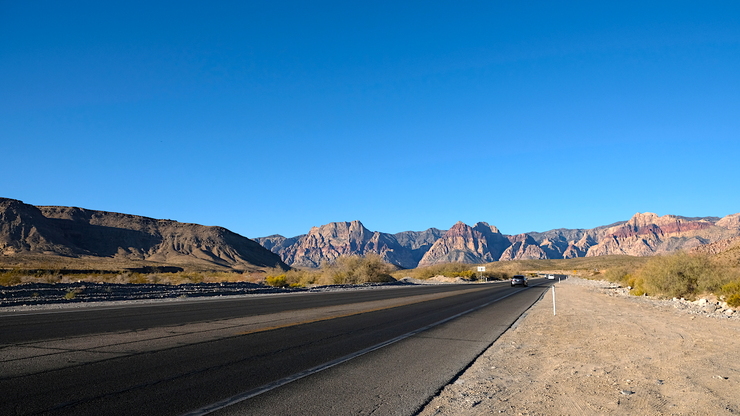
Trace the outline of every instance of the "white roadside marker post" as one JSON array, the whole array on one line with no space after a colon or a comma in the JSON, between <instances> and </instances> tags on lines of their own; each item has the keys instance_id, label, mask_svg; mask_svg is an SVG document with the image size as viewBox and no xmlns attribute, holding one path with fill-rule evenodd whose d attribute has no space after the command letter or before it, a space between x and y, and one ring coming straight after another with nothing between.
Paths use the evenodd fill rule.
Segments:
<instances>
[{"instance_id":1,"label":"white roadside marker post","mask_svg":"<svg viewBox=\"0 0 740 416\"><path fill-rule=\"evenodd\" d=\"M555 291L555 287L553 284L552 288L553 306L553 314L555 317L556 313L556 302Z\"/></svg>"}]
</instances>

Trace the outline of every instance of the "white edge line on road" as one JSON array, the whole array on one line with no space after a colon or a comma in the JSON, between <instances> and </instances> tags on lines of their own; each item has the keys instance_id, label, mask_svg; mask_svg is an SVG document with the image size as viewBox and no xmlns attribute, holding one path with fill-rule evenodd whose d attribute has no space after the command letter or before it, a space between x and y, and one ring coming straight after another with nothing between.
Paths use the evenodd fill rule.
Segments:
<instances>
[{"instance_id":1,"label":"white edge line on road","mask_svg":"<svg viewBox=\"0 0 740 416\"><path fill-rule=\"evenodd\" d=\"M184 414L181 416L200 416L208 414L251 398L300 379L343 363L368 353L390 345L447 322L459 317L486 307L491 304L514 295L526 289L525 287L519 290L500 297L478 306L439 321L391 339L375 345L300 372L262 386L228 398Z\"/></svg>"}]
</instances>

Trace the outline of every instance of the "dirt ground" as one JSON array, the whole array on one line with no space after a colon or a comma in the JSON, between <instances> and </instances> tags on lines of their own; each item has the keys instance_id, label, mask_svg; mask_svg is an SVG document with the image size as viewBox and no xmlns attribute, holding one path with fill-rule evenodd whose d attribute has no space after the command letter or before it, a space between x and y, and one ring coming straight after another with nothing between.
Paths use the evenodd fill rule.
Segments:
<instances>
[{"instance_id":1,"label":"dirt ground","mask_svg":"<svg viewBox=\"0 0 740 416\"><path fill-rule=\"evenodd\" d=\"M671 306L669 302L652 302L642 298L608 295L604 290L605 284L573 278L556 284L556 313L554 317L552 295L549 291L515 326L503 335L453 383L445 388L419 414L423 416L440 415L480 415L499 414L524 415L740 415L740 319L692 315Z\"/></svg>"}]
</instances>

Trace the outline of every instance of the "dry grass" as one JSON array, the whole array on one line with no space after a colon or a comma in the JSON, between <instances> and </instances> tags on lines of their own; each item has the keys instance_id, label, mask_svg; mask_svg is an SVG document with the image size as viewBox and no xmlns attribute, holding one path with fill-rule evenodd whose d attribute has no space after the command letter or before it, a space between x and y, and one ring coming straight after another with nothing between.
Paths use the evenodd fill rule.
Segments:
<instances>
[{"instance_id":1,"label":"dry grass","mask_svg":"<svg viewBox=\"0 0 740 416\"><path fill-rule=\"evenodd\" d=\"M86 257L67 257L52 255L27 254L27 255L0 256L0 286L7 286L24 283L69 283L81 281L86 282L107 283L172 284L231 282L247 282L256 283L264 281L267 269L256 267L252 270L238 271L223 267L216 266L210 269L201 265L181 264L167 264L154 262L112 258ZM159 272L165 268L180 269L173 273ZM150 270L154 272L139 272L130 270Z\"/></svg>"},{"instance_id":2,"label":"dry grass","mask_svg":"<svg viewBox=\"0 0 740 416\"><path fill-rule=\"evenodd\" d=\"M268 271L265 280L266 284L278 287L299 287L315 285L348 284L356 284L394 281L391 272L395 267L383 261L378 254L369 254L363 257L359 256L342 256L329 263L324 263L320 269L293 269L286 272L280 269L275 269Z\"/></svg>"},{"instance_id":3,"label":"dry grass","mask_svg":"<svg viewBox=\"0 0 740 416\"><path fill-rule=\"evenodd\" d=\"M486 266L486 271L481 276L496 279L508 279L511 275L520 274L551 273L577 275L583 277L590 277L597 276L609 269L619 267L637 267L645 263L649 259L644 257L622 256L603 256L601 257L589 257L569 259L527 260L503 261L484 264L471 264L449 263L414 269L396 271L391 274L398 279L408 276L420 279L425 279L439 275L447 277L463 277L474 279L479 275L476 271L477 266Z\"/></svg>"},{"instance_id":4,"label":"dry grass","mask_svg":"<svg viewBox=\"0 0 740 416\"><path fill-rule=\"evenodd\" d=\"M640 264L635 263L618 265L608 269L602 276L607 280L631 287L631 293L638 296L646 295L664 298L679 298L694 299L698 297L713 294L729 300L734 304L736 300L740 301L740 268L726 262L724 256L711 256L700 253L689 254L684 252L679 252L668 255L663 255L646 258L644 263Z\"/></svg>"},{"instance_id":5,"label":"dry grass","mask_svg":"<svg viewBox=\"0 0 740 416\"><path fill-rule=\"evenodd\" d=\"M0 286L8 286L25 283L68 283L81 282L127 284L162 284L173 285L195 283L242 282L258 283L264 280L265 273L211 272L187 272L165 273L139 273L127 271L117 272L66 273L62 271L27 271L20 269L14 269L8 271L0 272Z\"/></svg>"}]
</instances>

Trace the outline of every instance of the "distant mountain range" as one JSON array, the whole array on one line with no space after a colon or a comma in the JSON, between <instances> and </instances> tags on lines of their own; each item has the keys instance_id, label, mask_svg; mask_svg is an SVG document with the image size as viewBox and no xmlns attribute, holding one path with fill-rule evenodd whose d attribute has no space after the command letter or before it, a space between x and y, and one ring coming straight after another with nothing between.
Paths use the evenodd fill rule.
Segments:
<instances>
[{"instance_id":1,"label":"distant mountain range","mask_svg":"<svg viewBox=\"0 0 740 416\"><path fill-rule=\"evenodd\" d=\"M219 270L255 271L269 267L288 268L279 257L254 241L221 227L211 227L168 220L159 220L146 217L71 207L49 206L33 206L14 199L0 198L0 257L28 254L74 258L110 259L151 264L197 266L201 268Z\"/></svg>"},{"instance_id":2,"label":"distant mountain range","mask_svg":"<svg viewBox=\"0 0 740 416\"><path fill-rule=\"evenodd\" d=\"M375 252L386 261L404 269L450 262L458 262L476 264L498 261L533 259L562 259L591 256L616 255L648 256L680 250L686 250L740 236L740 214L732 214L723 218L711 217L684 217L672 215L659 216L652 213L637 213L630 220L590 229L562 229L505 236L494 226L481 221L472 226L459 222L446 231L433 228L419 232L410 231L394 234L370 231L358 221L332 223L313 228L306 234L288 238L278 234L254 239L281 257L287 264L297 267L318 267L324 262L330 262L342 255L364 255Z\"/></svg>"},{"instance_id":3,"label":"distant mountain range","mask_svg":"<svg viewBox=\"0 0 740 416\"><path fill-rule=\"evenodd\" d=\"M412 268L450 262L477 264L499 261L530 259L555 259L609 255L648 256L682 250L715 252L740 238L740 213L722 217L684 217L672 215L659 216L652 213L637 213L630 220L590 229L561 229L512 235L504 235L494 226L481 221L472 226L459 222L446 231L433 228L422 231L409 231L393 234L367 230L360 221L331 223L310 229L307 234L287 238L280 235L249 239L221 227L211 227L125 214L57 206L33 206L14 199L0 198L0 259L29 254L41 256L106 259L148 262L165 265L190 265L219 270L251 271L274 267L318 267L343 255L379 254L385 261L402 268Z\"/></svg>"}]
</instances>

